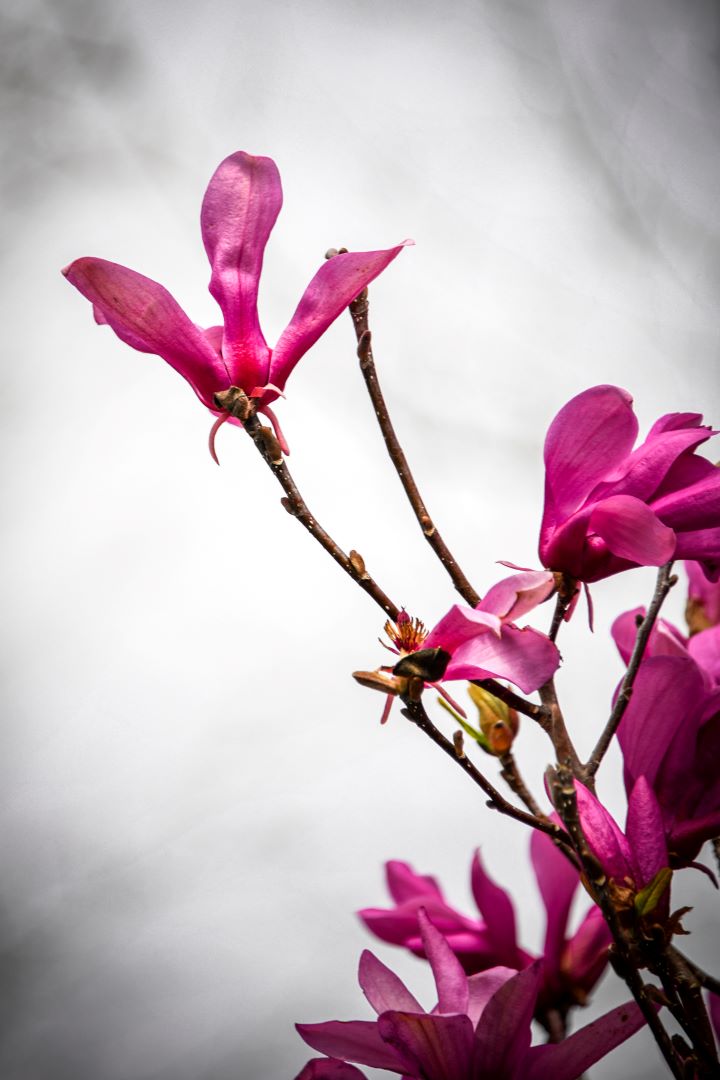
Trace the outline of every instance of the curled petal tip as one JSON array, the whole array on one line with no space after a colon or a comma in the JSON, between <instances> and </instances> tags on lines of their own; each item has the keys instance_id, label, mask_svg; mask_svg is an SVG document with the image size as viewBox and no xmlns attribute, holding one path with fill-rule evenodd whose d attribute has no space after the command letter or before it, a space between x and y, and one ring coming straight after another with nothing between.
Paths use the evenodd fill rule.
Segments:
<instances>
[{"instance_id":1,"label":"curled petal tip","mask_svg":"<svg viewBox=\"0 0 720 1080\"><path fill-rule=\"evenodd\" d=\"M222 425L230 418L230 414L226 412L218 417L211 428L208 439L208 446L210 454L216 465L220 465L215 446L215 440L217 432Z\"/></svg>"}]
</instances>

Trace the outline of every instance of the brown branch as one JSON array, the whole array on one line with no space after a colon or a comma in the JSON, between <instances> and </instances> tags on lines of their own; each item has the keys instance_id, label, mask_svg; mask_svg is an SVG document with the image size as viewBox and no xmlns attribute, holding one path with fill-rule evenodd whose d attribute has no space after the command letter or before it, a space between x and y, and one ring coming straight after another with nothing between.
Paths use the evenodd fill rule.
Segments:
<instances>
[{"instance_id":1,"label":"brown branch","mask_svg":"<svg viewBox=\"0 0 720 1080\"><path fill-rule=\"evenodd\" d=\"M252 402L240 389L232 387L216 396L216 403L241 421L243 427L283 489L286 497L282 499L283 507L298 521L335 561L378 605L394 621L401 611L389 598L366 570L363 559L354 552L347 555L313 516L301 495L286 465L278 441L270 428L261 425Z\"/></svg>"},{"instance_id":2,"label":"brown branch","mask_svg":"<svg viewBox=\"0 0 720 1080\"><path fill-rule=\"evenodd\" d=\"M650 635L662 605L669 591L677 581L677 577L671 575L672 560L658 570L654 594L645 616L639 627L631 657L610 717L584 768L585 779L593 778L617 730L631 698L634 684Z\"/></svg>"},{"instance_id":3,"label":"brown branch","mask_svg":"<svg viewBox=\"0 0 720 1080\"><path fill-rule=\"evenodd\" d=\"M426 539L449 575L456 590L470 606L475 607L481 598L470 583L445 542L432 519L422 498L392 424L378 378L371 347L371 333L368 327L369 302L367 288L350 305L350 310L358 344L357 352L363 377L390 457L420 526Z\"/></svg>"},{"instance_id":4,"label":"brown branch","mask_svg":"<svg viewBox=\"0 0 720 1080\"><path fill-rule=\"evenodd\" d=\"M478 785L488 797L487 806L503 814L544 833L565 846L570 845L570 839L563 829L547 819L540 818L516 807L506 800L494 786L477 768L472 761L437 729L430 719L420 699L414 699L408 696L403 698L404 707L401 713L421 730L437 745Z\"/></svg>"},{"instance_id":5,"label":"brown branch","mask_svg":"<svg viewBox=\"0 0 720 1080\"><path fill-rule=\"evenodd\" d=\"M510 707L536 721L545 731L549 732L550 728L549 710L541 705L537 705L516 694L507 687L493 679L485 679L483 680L469 680L474 684L487 691Z\"/></svg>"},{"instance_id":6,"label":"brown branch","mask_svg":"<svg viewBox=\"0 0 720 1080\"><path fill-rule=\"evenodd\" d=\"M546 818L527 786L519 770L512 751L509 751L499 756L499 760L502 767L501 775L511 789L535 817L542 819Z\"/></svg>"},{"instance_id":7,"label":"brown branch","mask_svg":"<svg viewBox=\"0 0 720 1080\"><path fill-rule=\"evenodd\" d=\"M540 698L549 720L547 730L555 750L558 763L569 766L574 776L580 777L582 767L575 747L567 729L559 702L553 677L539 689Z\"/></svg>"}]
</instances>

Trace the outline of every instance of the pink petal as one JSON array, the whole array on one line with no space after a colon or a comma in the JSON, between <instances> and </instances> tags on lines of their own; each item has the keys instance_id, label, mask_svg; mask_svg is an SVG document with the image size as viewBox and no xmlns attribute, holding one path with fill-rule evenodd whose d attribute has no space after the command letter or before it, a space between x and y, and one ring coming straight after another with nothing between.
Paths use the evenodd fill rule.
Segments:
<instances>
[{"instance_id":1,"label":"pink petal","mask_svg":"<svg viewBox=\"0 0 720 1080\"><path fill-rule=\"evenodd\" d=\"M260 328L257 310L257 294L265 247L282 204L282 189L277 167L271 159L238 152L225 159L218 167L210 181L202 204L201 225L204 244L212 269L210 290L223 312L225 327L223 353L233 384L240 386L247 392L257 385L265 385L269 380L269 351Z\"/></svg>"},{"instance_id":2,"label":"pink petal","mask_svg":"<svg viewBox=\"0 0 720 1080\"><path fill-rule=\"evenodd\" d=\"M272 354L269 379L280 388L284 388L286 380L297 362L369 283L379 275L410 241L406 242L390 249L366 252L351 252L335 256L324 263L309 284L289 324L283 332Z\"/></svg>"},{"instance_id":3,"label":"pink petal","mask_svg":"<svg viewBox=\"0 0 720 1080\"><path fill-rule=\"evenodd\" d=\"M93 304L100 322L107 323L123 341L140 351L158 354L188 381L205 405L215 410L212 394L229 386L230 382L225 366L203 331L193 324L168 291L158 283L121 265L95 258L80 258L62 271L68 280Z\"/></svg>"},{"instance_id":4,"label":"pink petal","mask_svg":"<svg viewBox=\"0 0 720 1080\"><path fill-rule=\"evenodd\" d=\"M529 627L522 629L509 625L503 627L502 635L499 640L491 634L484 634L473 638L455 650L445 675L445 680L468 679L481 679L492 677L507 679L519 686L526 693L530 693L548 681L559 665L560 657L557 648L545 635Z\"/></svg>"},{"instance_id":5,"label":"pink petal","mask_svg":"<svg viewBox=\"0 0 720 1080\"><path fill-rule=\"evenodd\" d=\"M352 1065L338 1059L321 1058L309 1061L295 1080L366 1080L365 1074Z\"/></svg>"},{"instance_id":6,"label":"pink petal","mask_svg":"<svg viewBox=\"0 0 720 1080\"><path fill-rule=\"evenodd\" d=\"M720 469L701 457L689 456L680 460L667 479L667 492L660 497L653 500L652 507L660 519L677 531L701 530L716 527L720 516Z\"/></svg>"},{"instance_id":7,"label":"pink petal","mask_svg":"<svg viewBox=\"0 0 720 1080\"><path fill-rule=\"evenodd\" d=\"M661 869L668 866L668 857L661 811L654 793L644 776L639 776L629 797L626 830L627 838L631 847L636 870L635 883L638 888L642 888L650 882Z\"/></svg>"},{"instance_id":8,"label":"pink petal","mask_svg":"<svg viewBox=\"0 0 720 1080\"><path fill-rule=\"evenodd\" d=\"M443 897L440 889L435 879L430 876L421 875L416 873L409 864L398 860L389 860L385 865L387 885L393 900L397 903L401 903L409 899L422 896L433 896L442 901Z\"/></svg>"},{"instance_id":9,"label":"pink petal","mask_svg":"<svg viewBox=\"0 0 720 1080\"><path fill-rule=\"evenodd\" d=\"M681 454L688 452L711 436L711 428L699 426L702 416L698 414L672 414L662 418L653 426L644 443L631 454L624 465L622 478L607 485L609 490L595 490L592 497L600 499L606 494L635 496L645 501L649 500L661 485L669 471Z\"/></svg>"},{"instance_id":10,"label":"pink petal","mask_svg":"<svg viewBox=\"0 0 720 1080\"><path fill-rule=\"evenodd\" d=\"M720 584L711 582L706 575L702 564L693 561L685 562L685 567L688 577L688 589L689 597L702 605L706 616L712 625L720 623Z\"/></svg>"},{"instance_id":11,"label":"pink petal","mask_svg":"<svg viewBox=\"0 0 720 1080\"><path fill-rule=\"evenodd\" d=\"M544 947L544 962L547 970L552 973L558 972L564 946L569 910L579 882L579 873L559 851L547 835L534 831L531 838L531 859L540 892L546 912L546 931Z\"/></svg>"},{"instance_id":12,"label":"pink petal","mask_svg":"<svg viewBox=\"0 0 720 1080\"><path fill-rule=\"evenodd\" d=\"M716 1040L720 1047L720 996L710 992L707 993L710 1018L714 1029Z\"/></svg>"},{"instance_id":13,"label":"pink petal","mask_svg":"<svg viewBox=\"0 0 720 1080\"><path fill-rule=\"evenodd\" d=\"M589 520L589 530L600 536L614 555L641 565L661 566L673 556L676 546L676 538L673 530L662 523L653 511L645 503L631 496L617 495L603 500L595 506Z\"/></svg>"},{"instance_id":14,"label":"pink petal","mask_svg":"<svg viewBox=\"0 0 720 1080\"><path fill-rule=\"evenodd\" d=\"M531 1038L531 1023L542 976L542 963L538 960L505 982L486 1004L476 1029L476 1035L481 1076L518 1077L524 1076L520 1069L530 1046Z\"/></svg>"},{"instance_id":15,"label":"pink petal","mask_svg":"<svg viewBox=\"0 0 720 1080\"><path fill-rule=\"evenodd\" d=\"M608 951L612 941L612 935L599 907L593 906L582 921L576 932L567 943L562 956L561 968L571 983L588 994L603 972L608 962Z\"/></svg>"},{"instance_id":16,"label":"pink petal","mask_svg":"<svg viewBox=\"0 0 720 1080\"><path fill-rule=\"evenodd\" d=\"M459 1080L471 1077L473 1057L473 1027L467 1015L417 1015L400 1012L388 1012L378 1018L378 1027L383 1038L398 1051L403 1058L413 1062L414 1069L408 1071L412 1077L426 1077L430 1080Z\"/></svg>"},{"instance_id":17,"label":"pink petal","mask_svg":"<svg viewBox=\"0 0 720 1080\"><path fill-rule=\"evenodd\" d=\"M468 978L469 997L468 1014L472 1023L476 1027L487 1004L499 989L511 978L517 974L517 969L503 966L496 966Z\"/></svg>"},{"instance_id":18,"label":"pink petal","mask_svg":"<svg viewBox=\"0 0 720 1080\"><path fill-rule=\"evenodd\" d=\"M632 852L627 839L609 813L584 785L575 780L578 812L582 828L589 847L608 875L621 881L626 878L633 879L634 871Z\"/></svg>"},{"instance_id":19,"label":"pink petal","mask_svg":"<svg viewBox=\"0 0 720 1080\"><path fill-rule=\"evenodd\" d=\"M505 964L512 965L516 963L518 951L514 908L508 894L499 886L492 879L485 871L478 851L476 851L472 862L471 875L471 887L477 906L487 925L487 930L495 946L495 956Z\"/></svg>"},{"instance_id":20,"label":"pink petal","mask_svg":"<svg viewBox=\"0 0 720 1080\"><path fill-rule=\"evenodd\" d=\"M420 908L418 912L418 919L425 952L433 973L438 995L438 1013L465 1013L468 1003L468 995L467 978L461 965L442 935L435 927L428 917L424 909Z\"/></svg>"},{"instance_id":21,"label":"pink petal","mask_svg":"<svg viewBox=\"0 0 720 1080\"><path fill-rule=\"evenodd\" d=\"M314 1049L332 1058L337 1058L377 1068L384 1068L396 1072L403 1072L406 1064L397 1053L385 1043L375 1021L329 1021L324 1023L312 1024L296 1024L296 1029L303 1040Z\"/></svg>"},{"instance_id":22,"label":"pink petal","mask_svg":"<svg viewBox=\"0 0 720 1080\"><path fill-rule=\"evenodd\" d=\"M659 618L654 625L645 653L646 656L668 655L688 656L687 640L673 625L665 620ZM617 617L611 628L612 636L625 664L628 664L635 644L638 628L637 619L645 616L645 607L638 607Z\"/></svg>"},{"instance_id":23,"label":"pink petal","mask_svg":"<svg viewBox=\"0 0 720 1080\"><path fill-rule=\"evenodd\" d=\"M423 1010L414 997L407 989L401 979L369 951L364 949L360 959L359 970L359 983L370 1004L378 1014L391 1009L422 1013Z\"/></svg>"},{"instance_id":24,"label":"pink petal","mask_svg":"<svg viewBox=\"0 0 720 1080\"><path fill-rule=\"evenodd\" d=\"M551 572L544 570L527 571L509 576L496 584L488 591L478 606L481 610L495 614L505 621L514 622L533 609L549 597L555 589L555 579Z\"/></svg>"},{"instance_id":25,"label":"pink petal","mask_svg":"<svg viewBox=\"0 0 720 1080\"><path fill-rule=\"evenodd\" d=\"M720 684L720 625L715 625L692 636L689 641L688 646L689 654L707 678L708 685Z\"/></svg>"},{"instance_id":26,"label":"pink petal","mask_svg":"<svg viewBox=\"0 0 720 1080\"><path fill-rule=\"evenodd\" d=\"M534 1047L529 1051L524 1065L523 1080L575 1080L591 1066L638 1031L646 1022L635 1002L626 1002L568 1037L560 1043Z\"/></svg>"},{"instance_id":27,"label":"pink petal","mask_svg":"<svg viewBox=\"0 0 720 1080\"><path fill-rule=\"evenodd\" d=\"M497 615L456 603L441 619L430 632L423 644L424 648L443 648L450 653L466 641L479 635L492 634L499 639L502 629L502 621Z\"/></svg>"},{"instance_id":28,"label":"pink petal","mask_svg":"<svg viewBox=\"0 0 720 1080\"><path fill-rule=\"evenodd\" d=\"M561 409L548 430L544 451L546 470L546 505L543 526L557 523L576 511L600 481L610 479L619 469L631 450L637 434L638 424L632 409L632 398L626 391L614 386L605 385L592 388L576 396Z\"/></svg>"}]
</instances>

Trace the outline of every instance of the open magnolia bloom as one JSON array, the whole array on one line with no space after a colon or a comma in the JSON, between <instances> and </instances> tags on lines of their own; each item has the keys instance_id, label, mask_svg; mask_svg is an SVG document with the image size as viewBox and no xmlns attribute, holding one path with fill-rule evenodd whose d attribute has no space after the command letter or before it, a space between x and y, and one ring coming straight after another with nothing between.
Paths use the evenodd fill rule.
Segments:
<instances>
[{"instance_id":1,"label":"open magnolia bloom","mask_svg":"<svg viewBox=\"0 0 720 1080\"><path fill-rule=\"evenodd\" d=\"M314 1049L328 1057L309 1062L296 1080L355 1080L365 1075L347 1062L388 1070L410 1080L573 1080L642 1027L644 1019L634 1002L621 1005L559 1043L531 1047L531 1023L542 978L539 960L519 973L502 966L468 977L443 937L422 908L418 913L423 948L431 966L439 998L436 1007L425 1011L399 978L370 952L364 952L360 961L358 982L377 1015L377 1020L296 1025L300 1036Z\"/></svg>"},{"instance_id":2,"label":"open magnolia bloom","mask_svg":"<svg viewBox=\"0 0 720 1080\"><path fill-rule=\"evenodd\" d=\"M203 329L193 323L163 285L123 266L94 257L79 258L63 271L68 280L92 303L97 322L108 324L123 341L140 351L159 355L188 381L204 405L222 421L230 416L216 405L215 395L232 387L240 388L272 422L283 450L288 451L269 404L283 392L286 381L297 362L359 293L401 252L404 243L386 250L341 253L323 264L306 289L291 320L272 350L264 341L256 305L265 247L282 204L282 189L277 166L269 157L256 157L240 151L224 159L211 179L201 207L201 234L212 270L209 289L221 308L224 324Z\"/></svg>"},{"instance_id":3,"label":"open magnolia bloom","mask_svg":"<svg viewBox=\"0 0 720 1080\"><path fill-rule=\"evenodd\" d=\"M543 566L589 583L639 565L660 566L674 558L699 560L706 576L716 581L720 572L720 470L693 451L715 433L702 424L700 414L682 413L664 415L654 424L643 444L632 450L639 430L630 395L621 388L602 384L577 395L561 409L548 430L544 451L546 469L545 504L538 549Z\"/></svg>"},{"instance_id":4,"label":"open magnolia bloom","mask_svg":"<svg viewBox=\"0 0 720 1080\"><path fill-rule=\"evenodd\" d=\"M499 965L520 970L533 963L536 958L520 947L517 938L515 911L511 898L486 872L477 851L471 865L471 888L481 919L466 917L448 904L434 878L415 873L407 863L392 860L386 864L387 883L395 906L389 909L367 908L357 912L367 928L383 941L403 946L419 956L425 956L418 912L424 910L459 960L466 974L471 975ZM536 1019L549 1026L548 1015L551 1011L563 1020L572 1006L586 1004L587 997L606 967L611 934L598 907L592 906L572 936L566 933L571 905L580 881L579 873L545 834L534 830L531 840L531 859L546 914L546 931L541 976L536 1004Z\"/></svg>"}]
</instances>

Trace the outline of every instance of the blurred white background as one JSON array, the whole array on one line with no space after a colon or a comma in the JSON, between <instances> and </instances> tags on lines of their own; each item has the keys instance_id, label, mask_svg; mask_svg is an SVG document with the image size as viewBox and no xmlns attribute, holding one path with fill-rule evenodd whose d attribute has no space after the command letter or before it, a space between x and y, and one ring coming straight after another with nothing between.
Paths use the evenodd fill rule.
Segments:
<instances>
[{"instance_id":1,"label":"blurred white background","mask_svg":"<svg viewBox=\"0 0 720 1080\"><path fill-rule=\"evenodd\" d=\"M544 430L563 401L590 384L614 381L633 392L643 432L661 412L698 409L720 427L716 288L720 279L718 5L710 0L542 0L190 2L186 0L4 0L0 20L5 215L2 272L5 365L3 382L5 711L0 958L3 986L1 1076L15 1080L286 1080L310 1057L292 1023L368 1015L354 975L360 950L371 943L352 912L385 902L381 863L394 856L441 877L451 899L472 914L467 872L473 847L481 845L489 870L515 893L525 947L539 949L543 928L522 832L489 812L471 783L398 715L380 729L381 698L354 685L349 672L383 663L380 614L279 506L279 489L241 432L221 429L218 470L205 449L210 420L186 384L159 359L134 352L92 321L89 305L60 277L59 268L82 254L114 259L164 283L198 323L216 322L198 224L200 200L215 165L236 148L274 157L284 179L285 205L267 252L260 301L263 330L274 343L329 245L370 248L416 239L371 288L376 357L396 424L436 522L481 592L505 572L496 559L537 566ZM356 366L350 319L342 318L300 364L278 409L292 450L290 465L312 509L346 550L354 546L395 601L432 624L456 598L417 529L388 464ZM580 747L591 748L621 669L606 632L613 615L648 598L654 574L640 571L595 587L597 632L590 638L582 612L561 635L566 664L557 681ZM692 903L690 953L718 966L717 895L703 876L688 871L675 887L676 903ZM597 1077L657 1077L660 1059L642 1034L592 1072ZM549 752L527 722L517 752L537 793ZM431 1004L429 975L421 963L379 945L378 951ZM624 820L618 757L608 757L599 790ZM608 976L587 1016L621 999ZM680 620L680 589L669 606Z\"/></svg>"}]
</instances>

